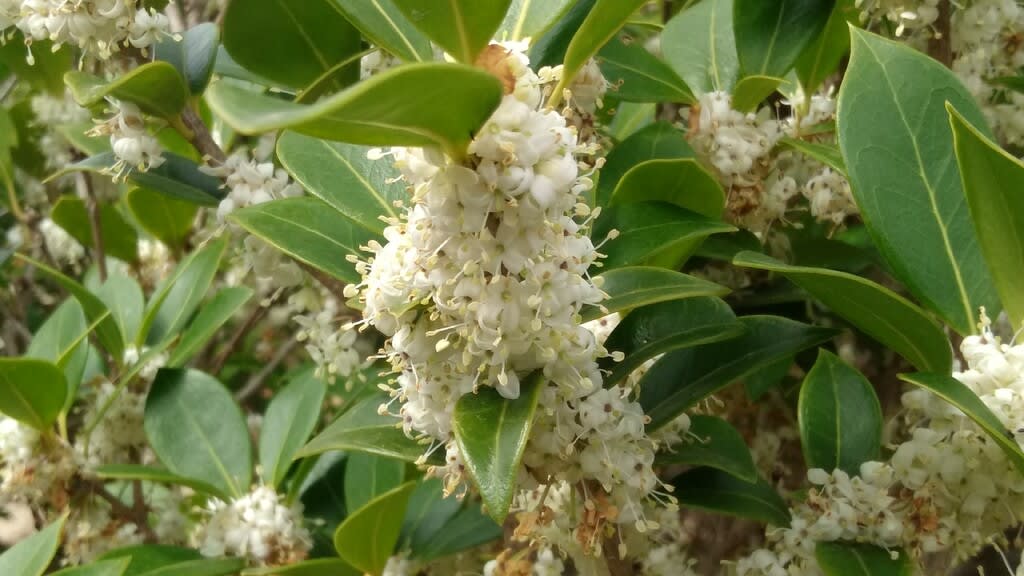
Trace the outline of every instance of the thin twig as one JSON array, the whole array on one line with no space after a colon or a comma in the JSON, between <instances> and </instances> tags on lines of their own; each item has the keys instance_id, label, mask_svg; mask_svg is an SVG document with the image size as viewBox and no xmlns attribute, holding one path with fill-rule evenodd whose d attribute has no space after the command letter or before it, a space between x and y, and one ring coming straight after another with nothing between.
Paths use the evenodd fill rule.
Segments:
<instances>
[{"instance_id":1,"label":"thin twig","mask_svg":"<svg viewBox=\"0 0 1024 576\"><path fill-rule=\"evenodd\" d=\"M105 282L107 278L104 244L102 236L102 226L100 205L97 201L89 175L84 172L77 172L76 181L80 196L84 197L90 218L94 257L98 270L100 282Z\"/></svg>"},{"instance_id":2,"label":"thin twig","mask_svg":"<svg viewBox=\"0 0 1024 576\"><path fill-rule=\"evenodd\" d=\"M235 395L236 401L240 403L248 399L251 395L260 390L267 379L273 372L299 344L298 340L292 338L277 350L271 360L256 373L252 375L243 387Z\"/></svg>"},{"instance_id":3,"label":"thin twig","mask_svg":"<svg viewBox=\"0 0 1024 576\"><path fill-rule=\"evenodd\" d=\"M148 511L143 500L142 507L128 507L119 499L114 495L108 491L106 487L98 483L92 483L89 486L91 492L99 497L110 505L113 513L120 518L133 523L142 532L147 543L154 543L160 540L150 526L148 522Z\"/></svg>"},{"instance_id":4,"label":"thin twig","mask_svg":"<svg viewBox=\"0 0 1024 576\"><path fill-rule=\"evenodd\" d=\"M933 26L934 33L928 44L928 54L948 68L951 67L952 61L951 26L951 0L940 0L938 8L939 12L938 17Z\"/></svg>"},{"instance_id":5,"label":"thin twig","mask_svg":"<svg viewBox=\"0 0 1024 576\"><path fill-rule=\"evenodd\" d=\"M226 363L229 357L233 354L244 338L269 310L270 306L265 306L257 305L242 325L240 325L232 335L225 347L215 359L209 368L208 373L215 375L219 373Z\"/></svg>"},{"instance_id":6,"label":"thin twig","mask_svg":"<svg viewBox=\"0 0 1024 576\"><path fill-rule=\"evenodd\" d=\"M182 126L171 124L188 139L204 157L208 157L219 165L225 161L226 155L222 148L214 141L208 128L196 112L190 107L186 107L180 117Z\"/></svg>"}]
</instances>

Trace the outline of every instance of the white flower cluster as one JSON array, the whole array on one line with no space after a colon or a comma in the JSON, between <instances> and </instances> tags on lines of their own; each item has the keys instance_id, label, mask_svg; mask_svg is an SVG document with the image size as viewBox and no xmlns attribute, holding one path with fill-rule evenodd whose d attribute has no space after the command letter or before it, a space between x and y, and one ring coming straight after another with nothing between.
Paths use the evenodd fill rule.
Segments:
<instances>
[{"instance_id":1,"label":"white flower cluster","mask_svg":"<svg viewBox=\"0 0 1024 576\"><path fill-rule=\"evenodd\" d=\"M144 238L140 238L137 245L138 249L139 275L147 286L156 286L167 277L173 268L170 252L165 244L157 240Z\"/></svg>"},{"instance_id":2,"label":"white flower cluster","mask_svg":"<svg viewBox=\"0 0 1024 576\"><path fill-rule=\"evenodd\" d=\"M338 376L348 379L364 365L365 351L358 346L358 331L354 329L342 329L341 315L343 310L337 299L330 295L320 294L313 297L316 304L304 306L306 313L295 315L293 319L300 328L294 337L300 342L304 342L306 350L318 367L318 374L327 377L332 383Z\"/></svg>"},{"instance_id":3,"label":"white flower cluster","mask_svg":"<svg viewBox=\"0 0 1024 576\"><path fill-rule=\"evenodd\" d=\"M642 576L699 576L694 566L696 560L689 555L688 548L691 538L684 529L678 511L670 508L660 508L652 511L659 526L657 530L648 535L649 548L642 559L641 572Z\"/></svg>"},{"instance_id":4,"label":"white flower cluster","mask_svg":"<svg viewBox=\"0 0 1024 576\"><path fill-rule=\"evenodd\" d=\"M164 366L169 358L168 352L161 352L148 360L139 373L139 377L146 382L151 382L155 377L158 370ZM147 346L140 348L130 345L125 348L123 355L123 364L127 366L131 366L138 362L141 358L148 350Z\"/></svg>"},{"instance_id":5,"label":"white flower cluster","mask_svg":"<svg viewBox=\"0 0 1024 576\"><path fill-rule=\"evenodd\" d=\"M136 525L126 520L117 518L112 514L109 504L95 499L89 499L74 507L66 523L62 544L63 564L74 566L91 562L107 552L118 548L143 544L145 539L138 530Z\"/></svg>"},{"instance_id":6,"label":"white flower cluster","mask_svg":"<svg viewBox=\"0 0 1024 576\"><path fill-rule=\"evenodd\" d=\"M124 46L130 45L144 50L169 34L169 22L166 16L151 9L141 8L136 0L1 0L0 5L0 27L16 26L24 35L26 44L30 45L34 41L51 40L56 47L65 44L74 45L90 56L105 60ZM30 50L28 58L31 64L33 60Z\"/></svg>"},{"instance_id":7,"label":"white flower cluster","mask_svg":"<svg viewBox=\"0 0 1024 576\"><path fill-rule=\"evenodd\" d=\"M739 576L821 574L813 555L816 541L855 540L890 547L902 546L914 555L945 551L958 560L969 558L1017 523L1024 512L1024 479L998 446L962 412L925 389L913 389L902 396L908 422L913 424L909 439L897 446L889 462L865 462L856 477L840 471L811 470L807 476L814 486L805 501L794 508L791 528L767 532L771 547L757 551L736 564ZM1007 430L1019 431L1024 424L1024 345L1004 345L990 331L988 320L983 315L982 334L966 337L960 348L969 368L953 375L973 391L995 413Z\"/></svg>"},{"instance_id":8,"label":"white flower cluster","mask_svg":"<svg viewBox=\"0 0 1024 576\"><path fill-rule=\"evenodd\" d=\"M82 435L76 439L74 447L78 461L84 469L93 469L104 464L126 464L141 461L141 454L148 442L143 426L143 417L145 405L145 395L127 388L122 390L109 407L90 435L88 446L81 439ZM109 402L116 389L110 382L104 381L96 391L92 402L84 414L84 422L93 422L101 408Z\"/></svg>"},{"instance_id":9,"label":"white flower cluster","mask_svg":"<svg viewBox=\"0 0 1024 576\"><path fill-rule=\"evenodd\" d=\"M72 164L74 148L65 136L58 131L58 127L82 124L87 124L90 120L90 116L87 110L77 105L67 92L61 97L55 97L45 92L31 96L30 104L34 117L34 123L43 130L38 141L39 149L45 159L46 167L53 172Z\"/></svg>"},{"instance_id":10,"label":"white flower cluster","mask_svg":"<svg viewBox=\"0 0 1024 576\"><path fill-rule=\"evenodd\" d=\"M218 206L217 213L219 219L224 219L228 214L237 209L270 201L274 199L299 196L304 192L298 184L291 182L287 173L282 168L276 168L272 162L258 162L250 158L250 154L245 150L239 150L227 158L224 163L218 166L204 166L200 169L208 174L224 179L225 183L222 187L227 189L227 194Z\"/></svg>"},{"instance_id":11,"label":"white flower cluster","mask_svg":"<svg viewBox=\"0 0 1024 576\"><path fill-rule=\"evenodd\" d=\"M121 101L115 103L114 115L90 130L88 134L96 136L109 135L112 150L117 161L109 170L115 181L122 179L132 170L145 171L163 165L162 147L157 139L147 129L145 118L137 106L129 102Z\"/></svg>"},{"instance_id":12,"label":"white flower cluster","mask_svg":"<svg viewBox=\"0 0 1024 576\"><path fill-rule=\"evenodd\" d=\"M65 230L50 218L45 218L38 223L38 230L42 236L44 245L47 251L56 263L76 268L85 256L85 248Z\"/></svg>"},{"instance_id":13,"label":"white flower cluster","mask_svg":"<svg viewBox=\"0 0 1024 576\"><path fill-rule=\"evenodd\" d=\"M931 36L931 27L939 17L939 0L856 0L855 5L860 11L860 19L862 23L876 22L883 20L896 26L894 33L897 37L904 36L911 36L918 31L922 31L926 36Z\"/></svg>"},{"instance_id":14,"label":"white flower cluster","mask_svg":"<svg viewBox=\"0 0 1024 576\"><path fill-rule=\"evenodd\" d=\"M23 502L35 508L53 499L60 501L66 498L67 484L74 470L70 449L58 438L51 436L43 436L37 430L6 416L0 415L0 503Z\"/></svg>"},{"instance_id":15,"label":"white flower cluster","mask_svg":"<svg viewBox=\"0 0 1024 576\"><path fill-rule=\"evenodd\" d=\"M558 112L543 108L545 82L529 68L526 55L510 49L501 63L516 81L469 148L469 158L460 164L432 150L391 149L391 153L412 189L412 205L385 230L386 245L371 243L372 259L358 264L364 282L347 290L364 302L364 319L389 337L385 351L398 375L394 397L402 404L399 412L407 434L431 437L437 446L447 445L449 490L461 482L460 458L452 437L452 412L458 397L490 385L506 398L518 398L521 378L537 371L544 381L536 424L524 458L527 479L589 482L609 493L622 513L618 520L636 521L641 502L658 483L651 469L654 444L644 437L644 414L620 387L604 390L596 359L607 353L578 319L582 305L599 303L604 296L586 274L599 255L576 217L590 215L579 195L593 184L578 172L576 132Z\"/></svg>"},{"instance_id":16,"label":"white flower cluster","mask_svg":"<svg viewBox=\"0 0 1024 576\"><path fill-rule=\"evenodd\" d=\"M400 59L385 51L379 49L363 56L360 60L360 79L364 80L401 64Z\"/></svg>"},{"instance_id":17,"label":"white flower cluster","mask_svg":"<svg viewBox=\"0 0 1024 576\"><path fill-rule=\"evenodd\" d=\"M244 496L228 503L215 498L210 501L205 512L206 520L198 525L193 540L203 555L209 557L231 556L244 557L263 565L277 566L295 563L305 558L312 545L311 535L303 524L302 510L300 503L288 508L282 501L282 497L269 487L260 486Z\"/></svg>"}]
</instances>

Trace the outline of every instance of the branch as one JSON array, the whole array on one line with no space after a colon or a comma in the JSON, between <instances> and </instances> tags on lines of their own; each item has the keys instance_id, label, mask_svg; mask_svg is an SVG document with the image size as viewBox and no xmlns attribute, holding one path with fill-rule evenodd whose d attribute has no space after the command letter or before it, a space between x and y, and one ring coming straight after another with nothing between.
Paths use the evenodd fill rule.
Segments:
<instances>
[{"instance_id":1,"label":"branch","mask_svg":"<svg viewBox=\"0 0 1024 576\"><path fill-rule=\"evenodd\" d=\"M940 0L938 7L939 14L934 26L934 33L928 44L928 54L948 68L951 67L952 61L951 28L951 4L950 0Z\"/></svg>"},{"instance_id":2,"label":"branch","mask_svg":"<svg viewBox=\"0 0 1024 576\"><path fill-rule=\"evenodd\" d=\"M107 272L104 245L102 237L102 227L100 206L96 199L91 180L87 174L79 171L76 175L76 184L80 195L85 199L91 224L91 231L95 261L98 269L100 282L105 282L107 278Z\"/></svg>"},{"instance_id":3,"label":"branch","mask_svg":"<svg viewBox=\"0 0 1024 576\"><path fill-rule=\"evenodd\" d=\"M273 372L298 345L299 341L294 338L292 338L277 350L271 360L259 370L256 374L252 375L243 387L235 395L235 399L238 403L242 403L250 396L261 389L266 380Z\"/></svg>"},{"instance_id":4,"label":"branch","mask_svg":"<svg viewBox=\"0 0 1024 576\"><path fill-rule=\"evenodd\" d=\"M135 525L143 534L147 543L154 543L160 541L148 522L148 511L143 500L141 506L137 500L134 507L128 507L119 499L108 491L104 485L97 483L90 483L89 488L91 492L109 504L114 515Z\"/></svg>"},{"instance_id":5,"label":"branch","mask_svg":"<svg viewBox=\"0 0 1024 576\"><path fill-rule=\"evenodd\" d=\"M225 161L226 155L222 148L214 141L208 128L192 107L186 107L181 114L179 123L172 122L172 126L191 142L202 155L211 159L218 165Z\"/></svg>"},{"instance_id":6,"label":"branch","mask_svg":"<svg viewBox=\"0 0 1024 576\"><path fill-rule=\"evenodd\" d=\"M264 306L257 304L256 308L252 311L243 324L238 327L229 340L225 347L215 359L207 372L214 375L219 373L231 355L237 348L246 334L250 332L255 325L260 321L270 308L270 305Z\"/></svg>"}]
</instances>

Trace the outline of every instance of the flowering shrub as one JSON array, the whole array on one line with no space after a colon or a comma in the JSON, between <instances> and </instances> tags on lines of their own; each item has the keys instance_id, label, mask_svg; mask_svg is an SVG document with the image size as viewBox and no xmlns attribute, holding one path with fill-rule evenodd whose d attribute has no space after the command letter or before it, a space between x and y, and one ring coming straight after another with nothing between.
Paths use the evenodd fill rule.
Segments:
<instances>
[{"instance_id":1,"label":"flowering shrub","mask_svg":"<svg viewBox=\"0 0 1024 576\"><path fill-rule=\"evenodd\" d=\"M1024 572L1019 534L1024 510L1024 316L1024 75L1024 8L1014 0L450 0L236 0L213 2L7 0L0 4L0 225L5 237L0 260L0 575L38 576L595 575L831 576Z\"/></svg>"}]
</instances>

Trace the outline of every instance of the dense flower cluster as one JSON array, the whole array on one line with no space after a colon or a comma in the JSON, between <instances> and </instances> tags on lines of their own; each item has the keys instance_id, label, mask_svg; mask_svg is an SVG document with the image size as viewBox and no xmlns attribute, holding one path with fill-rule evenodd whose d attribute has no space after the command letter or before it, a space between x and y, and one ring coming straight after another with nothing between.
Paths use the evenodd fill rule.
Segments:
<instances>
[{"instance_id":1,"label":"dense flower cluster","mask_svg":"<svg viewBox=\"0 0 1024 576\"><path fill-rule=\"evenodd\" d=\"M67 483L75 469L70 448L58 438L43 435L38 431L9 417L0 415L0 503L21 502L34 507L53 501L62 502L66 499Z\"/></svg>"},{"instance_id":2,"label":"dense flower cluster","mask_svg":"<svg viewBox=\"0 0 1024 576\"><path fill-rule=\"evenodd\" d=\"M210 557L218 557L226 555L245 557L264 565L285 565L297 562L305 558L312 545L311 535L303 524L301 505L286 506L282 501L282 497L269 487L259 486L249 493L228 503L214 498L207 505L205 521L197 526L193 539L203 555Z\"/></svg>"},{"instance_id":3,"label":"dense flower cluster","mask_svg":"<svg viewBox=\"0 0 1024 576\"><path fill-rule=\"evenodd\" d=\"M278 198L294 197L302 194L302 188L291 181L284 169L276 168L272 162L259 162L250 158L250 154L245 150L239 150L227 158L222 164L202 167L203 171L211 175L224 179L227 193L220 203L217 210L218 218L222 219L236 209L259 204Z\"/></svg>"}]
</instances>

